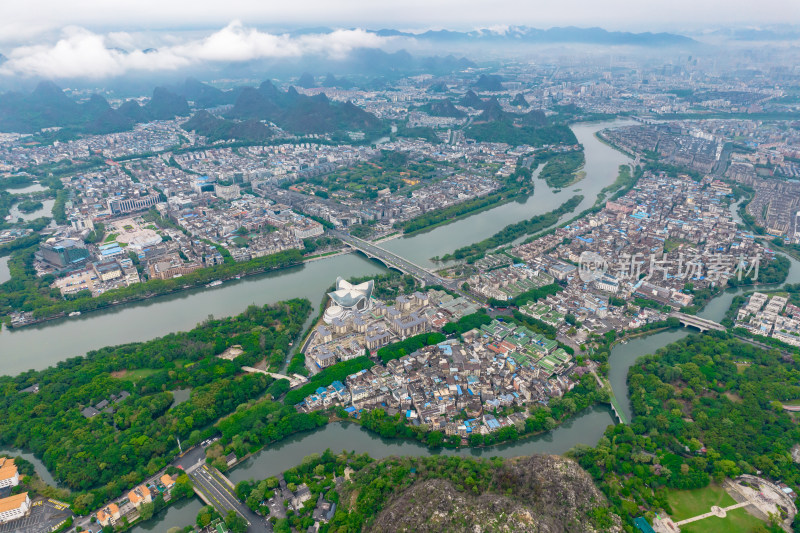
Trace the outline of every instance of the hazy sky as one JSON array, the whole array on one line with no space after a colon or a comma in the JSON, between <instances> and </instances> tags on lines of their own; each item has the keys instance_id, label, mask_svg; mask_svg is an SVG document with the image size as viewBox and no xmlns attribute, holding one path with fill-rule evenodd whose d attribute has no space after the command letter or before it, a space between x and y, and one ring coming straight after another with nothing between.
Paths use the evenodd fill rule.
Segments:
<instances>
[{"instance_id":1,"label":"hazy sky","mask_svg":"<svg viewBox=\"0 0 800 533\"><path fill-rule=\"evenodd\" d=\"M27 36L41 29L77 25L97 30L122 29L129 31L144 29L175 29L189 27L219 28L234 20L242 20L246 25L291 26L332 25L342 27L431 27L466 28L513 24L523 24L539 27L559 25L600 26L609 29L653 31L726 25L800 24L800 1L796 0L288 0L9 0L0 2L0 37L7 39Z\"/></svg>"},{"instance_id":2,"label":"hazy sky","mask_svg":"<svg viewBox=\"0 0 800 533\"><path fill-rule=\"evenodd\" d=\"M609 30L694 32L726 26L800 25L800 0L320 0L0 0L0 52L9 59L0 65L0 76L60 78L85 77L98 79L139 71L159 71L192 68L201 64L243 61L262 58L292 58L314 53L339 58L355 48L415 48L414 39L382 38L363 30L385 28L408 29L465 29L488 28L501 31L510 24L546 28L558 26L602 27ZM283 33L286 29L324 27L338 28L332 33L312 33L292 37Z\"/></svg>"}]
</instances>

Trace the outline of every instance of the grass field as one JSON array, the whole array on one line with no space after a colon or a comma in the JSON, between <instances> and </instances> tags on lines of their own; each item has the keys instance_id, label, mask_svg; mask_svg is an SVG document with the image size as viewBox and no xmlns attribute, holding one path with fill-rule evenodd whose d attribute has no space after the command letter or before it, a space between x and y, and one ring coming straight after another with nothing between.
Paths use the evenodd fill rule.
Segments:
<instances>
[{"instance_id":1,"label":"grass field","mask_svg":"<svg viewBox=\"0 0 800 533\"><path fill-rule=\"evenodd\" d=\"M667 497L673 512L670 516L675 522L709 512L712 506L726 507L737 503L720 485L710 485L706 488L680 491L676 490L670 491ZM729 512L725 518L711 517L681 526L681 533L749 533L764 525L762 521L748 513L743 507Z\"/></svg>"},{"instance_id":2,"label":"grass field","mask_svg":"<svg viewBox=\"0 0 800 533\"><path fill-rule=\"evenodd\" d=\"M687 490L671 490L668 494L667 499L674 513L670 515L675 522L704 513L709 512L712 506L726 507L737 503L721 486L713 484L701 489Z\"/></svg>"},{"instance_id":3,"label":"grass field","mask_svg":"<svg viewBox=\"0 0 800 533\"><path fill-rule=\"evenodd\" d=\"M738 508L729 512L725 518L711 517L692 523L681 526L681 533L750 533L756 531L761 527L765 526L765 523L748 513L745 508Z\"/></svg>"},{"instance_id":4,"label":"grass field","mask_svg":"<svg viewBox=\"0 0 800 533\"><path fill-rule=\"evenodd\" d=\"M126 370L112 373L112 377L123 380L130 381L134 382L149 376L157 372L157 369L138 369L134 370Z\"/></svg>"}]
</instances>

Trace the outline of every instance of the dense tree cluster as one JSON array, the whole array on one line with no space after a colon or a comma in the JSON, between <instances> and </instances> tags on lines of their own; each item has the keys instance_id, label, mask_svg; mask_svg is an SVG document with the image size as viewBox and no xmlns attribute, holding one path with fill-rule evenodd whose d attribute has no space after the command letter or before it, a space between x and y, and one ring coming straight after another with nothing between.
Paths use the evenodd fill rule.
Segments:
<instances>
[{"instance_id":1,"label":"dense tree cluster","mask_svg":"<svg viewBox=\"0 0 800 533\"><path fill-rule=\"evenodd\" d=\"M781 402L800 399L800 357L783 357L777 350L763 350L735 339L723 332L709 335L694 335L672 344L641 360L630 368L628 379L633 416L630 427L621 425L610 428L594 448L581 447L571 452L593 476L622 515L637 516L641 505L653 512L659 508L670 511L666 496L668 488L683 489L704 487L712 480L718 481L744 473L757 473L797 488L800 483L800 467L792 460L791 449L800 439L800 431L789 413L782 409Z\"/></svg>"},{"instance_id":2,"label":"dense tree cluster","mask_svg":"<svg viewBox=\"0 0 800 533\"><path fill-rule=\"evenodd\" d=\"M577 173L581 167L585 164L585 157L583 151L577 151L562 153L556 153L547 158L547 162L539 175L539 179L544 179L551 188L563 188L575 182L577 178Z\"/></svg>"},{"instance_id":3,"label":"dense tree cluster","mask_svg":"<svg viewBox=\"0 0 800 533\"><path fill-rule=\"evenodd\" d=\"M442 329L443 333L449 335L453 334L460 335L466 332L484 325L488 325L493 320L488 315L484 308L475 313L461 317L458 321L447 323Z\"/></svg>"},{"instance_id":4,"label":"dense tree cluster","mask_svg":"<svg viewBox=\"0 0 800 533\"><path fill-rule=\"evenodd\" d=\"M446 339L445 335L437 332L430 332L416 335L401 341L396 342L383 347L377 351L377 355L384 364L392 360L414 352L424 347L440 343Z\"/></svg>"},{"instance_id":5,"label":"dense tree cluster","mask_svg":"<svg viewBox=\"0 0 800 533\"><path fill-rule=\"evenodd\" d=\"M71 358L43 371L30 371L15 377L0 377L0 443L33 451L45 464L55 477L73 490L90 491L75 508L84 511L119 494L165 466L178 451L176 438L180 438L184 447L193 445L212 433L211 425L243 404L276 390L286 390L263 374L241 374L241 367L279 353L281 360L289 342L297 336L310 310L307 300L292 300L271 306L252 306L239 316L218 320L210 319L189 332L171 334L156 340L101 349L81 357ZM87 419L81 411L105 400L111 401L112 412L102 411ZM234 344L240 345L245 352L231 362L215 356ZM174 406L171 390L192 388L189 400ZM39 384L39 393L18 392L35 383ZM112 397L124 392L131 395L115 404Z\"/></svg>"},{"instance_id":6,"label":"dense tree cluster","mask_svg":"<svg viewBox=\"0 0 800 533\"><path fill-rule=\"evenodd\" d=\"M500 307L502 308L516 306L516 307L523 306L527 303L532 301L535 302L548 296L553 295L562 290L564 288L556 283L553 283L546 285L526 291L509 300L498 300L493 298L489 299L489 304L495 307Z\"/></svg>"},{"instance_id":7,"label":"dense tree cluster","mask_svg":"<svg viewBox=\"0 0 800 533\"><path fill-rule=\"evenodd\" d=\"M343 382L348 375L356 373L363 369L371 368L374 364L367 356L362 356L346 361L342 361L324 369L310 378L308 383L296 389L289 392L284 399L284 403L291 406L301 402L304 398L313 393L320 387L327 387L334 381L338 380Z\"/></svg>"}]
</instances>

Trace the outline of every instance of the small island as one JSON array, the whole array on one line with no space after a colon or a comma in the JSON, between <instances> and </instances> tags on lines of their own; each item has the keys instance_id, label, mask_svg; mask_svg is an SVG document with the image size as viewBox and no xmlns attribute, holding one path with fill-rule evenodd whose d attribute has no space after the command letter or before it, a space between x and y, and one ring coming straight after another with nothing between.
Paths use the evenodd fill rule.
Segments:
<instances>
[{"instance_id":1,"label":"small island","mask_svg":"<svg viewBox=\"0 0 800 533\"><path fill-rule=\"evenodd\" d=\"M22 201L17 204L17 208L21 213L28 214L41 210L44 206L42 202L35 200L27 199Z\"/></svg>"}]
</instances>

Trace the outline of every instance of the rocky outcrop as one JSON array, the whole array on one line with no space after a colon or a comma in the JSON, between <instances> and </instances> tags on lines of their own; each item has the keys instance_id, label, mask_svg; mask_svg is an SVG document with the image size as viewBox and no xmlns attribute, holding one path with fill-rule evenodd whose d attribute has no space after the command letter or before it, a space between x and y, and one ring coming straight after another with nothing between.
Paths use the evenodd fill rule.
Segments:
<instances>
[{"instance_id":1,"label":"rocky outcrop","mask_svg":"<svg viewBox=\"0 0 800 533\"><path fill-rule=\"evenodd\" d=\"M420 480L392 497L370 525L368 531L379 532L468 532L478 533L499 531L549 533L582 533L599 531L590 517L594 509L607 506L605 498L582 468L572 460L557 456L536 455L507 460L495 470L490 489L480 494L457 490L450 481L443 479ZM618 525L612 528L604 527L602 531L621 531Z\"/></svg>"}]
</instances>

